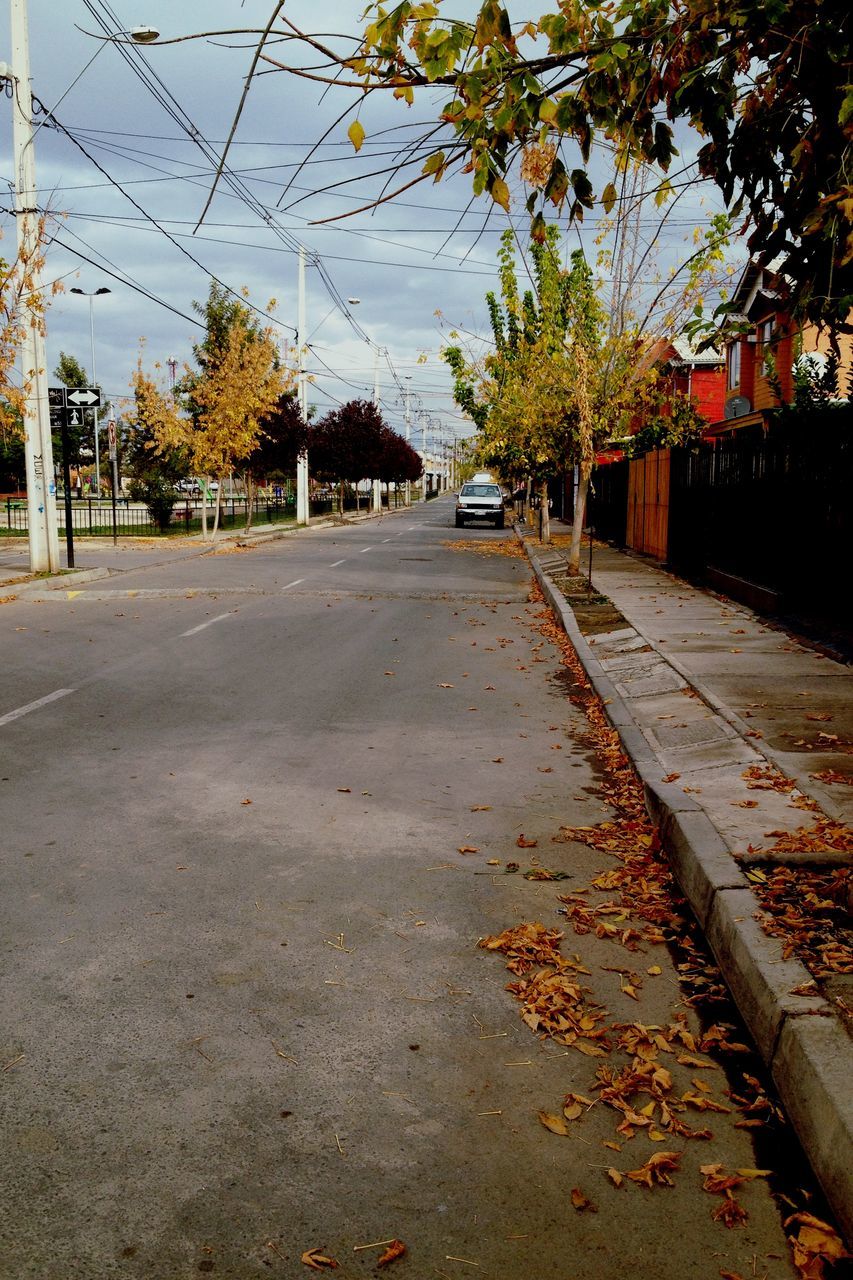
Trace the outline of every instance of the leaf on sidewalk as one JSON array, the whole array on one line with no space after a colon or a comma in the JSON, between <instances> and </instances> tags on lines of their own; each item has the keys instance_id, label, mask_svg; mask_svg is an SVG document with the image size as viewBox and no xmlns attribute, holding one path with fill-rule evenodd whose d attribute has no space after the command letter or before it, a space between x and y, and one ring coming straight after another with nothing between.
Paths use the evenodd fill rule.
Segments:
<instances>
[{"instance_id":1,"label":"leaf on sidewalk","mask_svg":"<svg viewBox=\"0 0 853 1280\"><path fill-rule=\"evenodd\" d=\"M628 1171L626 1175L629 1179L642 1185L652 1188L656 1185L675 1186L670 1174L678 1171L680 1166L681 1152L663 1151L655 1154L642 1166L635 1170Z\"/></svg>"},{"instance_id":2,"label":"leaf on sidewalk","mask_svg":"<svg viewBox=\"0 0 853 1280\"><path fill-rule=\"evenodd\" d=\"M337 1269L339 1263L334 1259L322 1253L322 1247L318 1248L314 1248L304 1251L301 1256L301 1262L306 1266L312 1269L318 1270L329 1269Z\"/></svg>"},{"instance_id":3,"label":"leaf on sidewalk","mask_svg":"<svg viewBox=\"0 0 853 1280\"><path fill-rule=\"evenodd\" d=\"M558 1114L540 1111L537 1114L539 1120L542 1125L551 1132L559 1136L568 1136L569 1132L564 1117Z\"/></svg>"},{"instance_id":4,"label":"leaf on sidewalk","mask_svg":"<svg viewBox=\"0 0 853 1280\"><path fill-rule=\"evenodd\" d=\"M534 839L531 840L526 838L523 833L518 836L516 843L517 847L522 848L535 848L538 844L538 840Z\"/></svg>"},{"instance_id":5,"label":"leaf on sidewalk","mask_svg":"<svg viewBox=\"0 0 853 1280\"><path fill-rule=\"evenodd\" d=\"M788 1236L793 1252L793 1259L802 1280L823 1280L824 1272L823 1261L833 1263L850 1258L840 1237L832 1227L808 1212L799 1212L784 1221L785 1230L793 1226L798 1229L795 1235L792 1231Z\"/></svg>"},{"instance_id":6,"label":"leaf on sidewalk","mask_svg":"<svg viewBox=\"0 0 853 1280\"><path fill-rule=\"evenodd\" d=\"M377 1261L377 1267L383 1267L388 1265L403 1256L407 1251L406 1245L398 1239L394 1239L390 1244L386 1250Z\"/></svg>"},{"instance_id":7,"label":"leaf on sidewalk","mask_svg":"<svg viewBox=\"0 0 853 1280\"><path fill-rule=\"evenodd\" d=\"M572 1206L579 1212L586 1211L596 1213L598 1212L597 1208L578 1187L573 1187L570 1194Z\"/></svg>"}]
</instances>

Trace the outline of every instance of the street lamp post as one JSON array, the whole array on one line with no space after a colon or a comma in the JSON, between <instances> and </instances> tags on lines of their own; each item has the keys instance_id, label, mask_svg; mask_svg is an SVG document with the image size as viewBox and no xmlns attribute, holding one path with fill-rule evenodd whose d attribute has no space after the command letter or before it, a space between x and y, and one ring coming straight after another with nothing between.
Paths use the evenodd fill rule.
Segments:
<instances>
[{"instance_id":1,"label":"street lamp post","mask_svg":"<svg viewBox=\"0 0 853 1280\"><path fill-rule=\"evenodd\" d=\"M94 316L93 298L97 296L112 293L109 288L103 286L91 292L88 292L76 287L69 289L70 293L88 297L89 301L92 386L97 387L95 363ZM100 501L100 467L98 409L96 406L93 411L96 491L97 497Z\"/></svg>"}]
</instances>

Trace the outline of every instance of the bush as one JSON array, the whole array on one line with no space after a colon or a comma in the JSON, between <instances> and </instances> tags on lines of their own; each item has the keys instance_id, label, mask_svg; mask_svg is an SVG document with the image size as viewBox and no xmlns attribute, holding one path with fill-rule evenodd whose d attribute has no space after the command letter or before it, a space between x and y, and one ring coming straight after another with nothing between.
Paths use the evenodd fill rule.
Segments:
<instances>
[{"instance_id":1,"label":"bush","mask_svg":"<svg viewBox=\"0 0 853 1280\"><path fill-rule=\"evenodd\" d=\"M144 480L136 479L130 480L129 493L132 500L144 502L148 509L152 521L161 533L170 529L173 511L179 496L172 483L161 476L149 476Z\"/></svg>"}]
</instances>

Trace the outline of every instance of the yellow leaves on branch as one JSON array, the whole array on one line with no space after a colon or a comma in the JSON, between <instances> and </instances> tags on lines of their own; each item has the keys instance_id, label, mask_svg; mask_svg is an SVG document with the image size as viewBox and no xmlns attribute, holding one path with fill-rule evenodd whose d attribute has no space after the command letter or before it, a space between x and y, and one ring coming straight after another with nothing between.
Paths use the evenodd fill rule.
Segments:
<instances>
[{"instance_id":1,"label":"yellow leaves on branch","mask_svg":"<svg viewBox=\"0 0 853 1280\"><path fill-rule=\"evenodd\" d=\"M19 436L22 432L20 416L36 370L20 369L18 379L12 376L26 330L31 326L44 333L45 298L38 284L44 260L44 247L46 239L46 219L40 216L32 225L27 245L10 261L0 256L0 433L9 432ZM61 291L62 285L57 283L52 288L53 293Z\"/></svg>"},{"instance_id":2,"label":"yellow leaves on branch","mask_svg":"<svg viewBox=\"0 0 853 1280\"><path fill-rule=\"evenodd\" d=\"M151 431L154 451L160 454L177 449L186 449L192 473L220 477L241 466L257 446L265 420L294 383L293 371L280 366L271 329L252 329L247 309L240 307L216 352L211 355L199 374L191 376L191 398L196 410L194 418L183 416L172 396L161 392L152 378L144 372L141 356L133 383L137 405L133 417L138 425Z\"/></svg>"},{"instance_id":3,"label":"yellow leaves on branch","mask_svg":"<svg viewBox=\"0 0 853 1280\"><path fill-rule=\"evenodd\" d=\"M155 443L155 452L161 452L179 447L185 443L186 422L180 415L173 397L160 389L154 379L144 369L140 353L132 383L134 394L134 406L126 412L128 421L140 431L149 434Z\"/></svg>"},{"instance_id":4,"label":"yellow leaves on branch","mask_svg":"<svg viewBox=\"0 0 853 1280\"><path fill-rule=\"evenodd\" d=\"M235 323L229 330L223 346L193 388L193 399L198 408L197 424L188 441L194 457L196 471L201 474L221 475L244 461L258 444L263 422L293 382L293 373L277 366L277 353L270 330L248 334L241 324Z\"/></svg>"}]
</instances>

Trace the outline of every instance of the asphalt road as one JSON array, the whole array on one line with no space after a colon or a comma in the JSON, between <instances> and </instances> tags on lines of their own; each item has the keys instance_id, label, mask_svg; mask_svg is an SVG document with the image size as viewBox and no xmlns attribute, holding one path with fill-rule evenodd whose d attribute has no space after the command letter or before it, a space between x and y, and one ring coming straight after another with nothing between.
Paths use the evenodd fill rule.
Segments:
<instances>
[{"instance_id":1,"label":"asphalt road","mask_svg":"<svg viewBox=\"0 0 853 1280\"><path fill-rule=\"evenodd\" d=\"M636 1168L658 1149L641 1134L615 1154L613 1113L593 1112L575 1140L555 1136L537 1123L536 1110L559 1111L566 1091L591 1092L596 1061L534 1036L519 1018L502 958L477 949L477 938L529 919L556 925L556 887L505 874L488 860L540 861L583 882L608 860L580 845L549 843L559 824L597 823L608 815L556 653L537 631L526 562L495 551L514 537L487 529L453 530L450 499L351 528L319 530L253 548L141 568L42 600L22 598L1 608L0 741L3 856L0 866L0 1275L6 1280L306 1276L300 1254L315 1247L338 1259L340 1277L372 1276L382 1248L355 1247L399 1237L410 1252L389 1270L400 1277L682 1280L687 1276L792 1276L779 1214L760 1178L744 1190L750 1221L732 1232L710 1219L717 1202L701 1190L700 1162L755 1166L750 1136L715 1114L714 1144L677 1142L686 1170L673 1187L612 1186L606 1167ZM673 963L657 949L641 1009L622 990L610 942L569 934L563 950L582 954L592 988L614 1018L665 1023L681 1005ZM599 1211L577 1213L569 1193L578 1186ZM719 1099L726 1085L719 1070L708 1075ZM532 854L516 846L520 834L539 842Z\"/></svg>"}]
</instances>

